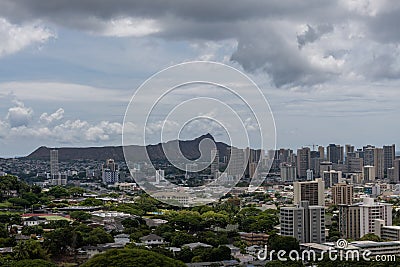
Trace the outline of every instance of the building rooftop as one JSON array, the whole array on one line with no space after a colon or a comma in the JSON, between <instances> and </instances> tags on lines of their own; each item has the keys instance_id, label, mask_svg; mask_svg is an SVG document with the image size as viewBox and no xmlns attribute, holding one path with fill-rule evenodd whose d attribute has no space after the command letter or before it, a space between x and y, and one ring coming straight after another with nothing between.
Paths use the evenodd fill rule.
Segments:
<instances>
[{"instance_id":1,"label":"building rooftop","mask_svg":"<svg viewBox=\"0 0 400 267\"><path fill-rule=\"evenodd\" d=\"M354 241L356 242L352 242L349 244L356 246L356 247L365 248L382 247L399 246L400 246L400 241L393 241L383 242L365 241Z\"/></svg>"},{"instance_id":2,"label":"building rooftop","mask_svg":"<svg viewBox=\"0 0 400 267\"><path fill-rule=\"evenodd\" d=\"M161 240L165 239L155 234L149 234L149 235L141 237L140 240L143 241L159 240Z\"/></svg>"}]
</instances>

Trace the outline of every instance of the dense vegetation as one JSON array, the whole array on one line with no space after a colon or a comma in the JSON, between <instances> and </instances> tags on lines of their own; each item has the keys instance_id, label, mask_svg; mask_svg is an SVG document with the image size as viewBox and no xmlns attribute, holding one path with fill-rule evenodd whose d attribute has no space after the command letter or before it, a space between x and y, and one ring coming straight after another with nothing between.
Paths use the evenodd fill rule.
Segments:
<instances>
[{"instance_id":1,"label":"dense vegetation","mask_svg":"<svg viewBox=\"0 0 400 267\"><path fill-rule=\"evenodd\" d=\"M140 249L120 249L118 250L110 250L104 253L95 256L86 263L81 266L84 267L101 267L118 266L125 267L123 266L142 267L156 267L160 266L167 267L183 267L187 265L179 261L157 253Z\"/></svg>"}]
</instances>

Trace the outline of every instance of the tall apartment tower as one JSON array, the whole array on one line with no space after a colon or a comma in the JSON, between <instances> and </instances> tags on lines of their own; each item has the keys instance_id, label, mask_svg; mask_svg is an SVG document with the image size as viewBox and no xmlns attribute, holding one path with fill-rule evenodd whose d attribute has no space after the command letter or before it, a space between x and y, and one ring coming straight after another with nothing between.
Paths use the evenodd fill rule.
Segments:
<instances>
[{"instance_id":1,"label":"tall apartment tower","mask_svg":"<svg viewBox=\"0 0 400 267\"><path fill-rule=\"evenodd\" d=\"M102 178L103 184L114 184L119 182L119 175L118 166L113 159L108 159L104 165L103 163L102 170Z\"/></svg>"},{"instance_id":2,"label":"tall apartment tower","mask_svg":"<svg viewBox=\"0 0 400 267\"><path fill-rule=\"evenodd\" d=\"M297 150L297 174L300 179L304 179L307 178L307 170L311 168L311 152L310 148L306 147L302 148Z\"/></svg>"},{"instance_id":3,"label":"tall apartment tower","mask_svg":"<svg viewBox=\"0 0 400 267\"><path fill-rule=\"evenodd\" d=\"M246 169L247 159L245 159L245 154L243 150L241 149L235 148L231 147L233 148L228 148L228 165L226 171L227 175L233 176L240 179L243 176Z\"/></svg>"},{"instance_id":4,"label":"tall apartment tower","mask_svg":"<svg viewBox=\"0 0 400 267\"><path fill-rule=\"evenodd\" d=\"M59 174L60 174L59 169L58 154L58 150L54 149L52 150L50 150L50 169L51 179L55 179L58 178Z\"/></svg>"},{"instance_id":5,"label":"tall apartment tower","mask_svg":"<svg viewBox=\"0 0 400 267\"><path fill-rule=\"evenodd\" d=\"M318 149L319 155L322 161L325 159L325 148L323 146L319 146Z\"/></svg>"},{"instance_id":6,"label":"tall apartment tower","mask_svg":"<svg viewBox=\"0 0 400 267\"><path fill-rule=\"evenodd\" d=\"M383 148L375 148L374 155L374 165L373 165L375 168L375 177L379 179L383 179L384 177L384 152Z\"/></svg>"},{"instance_id":7,"label":"tall apartment tower","mask_svg":"<svg viewBox=\"0 0 400 267\"><path fill-rule=\"evenodd\" d=\"M383 145L384 157L384 171L386 174L388 169L393 167L394 162L395 158L395 144L392 145L384 146Z\"/></svg>"},{"instance_id":8,"label":"tall apartment tower","mask_svg":"<svg viewBox=\"0 0 400 267\"><path fill-rule=\"evenodd\" d=\"M280 169L280 173L282 182L292 182L296 180L297 176L296 171L296 167L289 164L281 164Z\"/></svg>"},{"instance_id":9,"label":"tall apartment tower","mask_svg":"<svg viewBox=\"0 0 400 267\"><path fill-rule=\"evenodd\" d=\"M322 176L326 188L332 187L334 185L342 182L342 171L331 170L329 171L324 171L323 174L323 178Z\"/></svg>"},{"instance_id":10,"label":"tall apartment tower","mask_svg":"<svg viewBox=\"0 0 400 267\"><path fill-rule=\"evenodd\" d=\"M327 147L327 160L335 164L342 163L344 158L344 151L342 146L335 144L329 144Z\"/></svg>"},{"instance_id":11,"label":"tall apartment tower","mask_svg":"<svg viewBox=\"0 0 400 267\"><path fill-rule=\"evenodd\" d=\"M361 173L363 170L363 158L360 158L358 153L356 152L350 152L346 154L346 168L348 173Z\"/></svg>"},{"instance_id":12,"label":"tall apartment tower","mask_svg":"<svg viewBox=\"0 0 400 267\"><path fill-rule=\"evenodd\" d=\"M332 192L333 204L336 205L344 204L347 205L351 205L353 202L353 185L348 184L344 183L337 183L339 184L335 184L332 188Z\"/></svg>"},{"instance_id":13,"label":"tall apartment tower","mask_svg":"<svg viewBox=\"0 0 400 267\"><path fill-rule=\"evenodd\" d=\"M219 154L218 149L212 149L211 152L211 158L212 160L210 168L211 170L211 175L215 177L213 178L218 178L219 164Z\"/></svg>"},{"instance_id":14,"label":"tall apartment tower","mask_svg":"<svg viewBox=\"0 0 400 267\"><path fill-rule=\"evenodd\" d=\"M158 169L160 170L156 170L155 177L156 180L155 183L158 184L162 182L166 181L164 177L165 177L165 173L164 170Z\"/></svg>"},{"instance_id":15,"label":"tall apartment tower","mask_svg":"<svg viewBox=\"0 0 400 267\"><path fill-rule=\"evenodd\" d=\"M51 181L51 185L66 185L67 183L67 175L65 174L61 174L60 170L59 170L58 151L59 150L54 149L52 150L50 150L50 167Z\"/></svg>"},{"instance_id":16,"label":"tall apartment tower","mask_svg":"<svg viewBox=\"0 0 400 267\"><path fill-rule=\"evenodd\" d=\"M363 178L364 182L371 182L375 181L375 172L376 174L375 167L373 166L364 166L363 171Z\"/></svg>"},{"instance_id":17,"label":"tall apartment tower","mask_svg":"<svg viewBox=\"0 0 400 267\"><path fill-rule=\"evenodd\" d=\"M282 207L280 210L281 225L280 234L283 236L290 236L294 237L301 243L324 243L326 239L325 236L325 215L323 206L315 206L309 205L309 201L302 201L295 207Z\"/></svg>"},{"instance_id":18,"label":"tall apartment tower","mask_svg":"<svg viewBox=\"0 0 400 267\"><path fill-rule=\"evenodd\" d=\"M364 166L374 166L374 157L375 147L370 145L368 145L363 147L364 161Z\"/></svg>"},{"instance_id":19,"label":"tall apartment tower","mask_svg":"<svg viewBox=\"0 0 400 267\"><path fill-rule=\"evenodd\" d=\"M395 159L394 162L394 172L393 179L395 183L396 183L400 182L400 159Z\"/></svg>"},{"instance_id":20,"label":"tall apartment tower","mask_svg":"<svg viewBox=\"0 0 400 267\"><path fill-rule=\"evenodd\" d=\"M374 199L370 198L364 198L363 202L351 205L339 205L339 230L343 238L350 239L356 239L360 238L366 234L370 233L374 233L374 224L377 219L385 221L385 225L390 226L392 225L392 205L385 203L374 202Z\"/></svg>"},{"instance_id":21,"label":"tall apartment tower","mask_svg":"<svg viewBox=\"0 0 400 267\"><path fill-rule=\"evenodd\" d=\"M324 181L320 178L318 178L314 180L316 181L295 182L293 183L294 191L294 199L293 203L296 205L300 204L301 201L308 201L311 206L323 206L325 205L324 194Z\"/></svg>"},{"instance_id":22,"label":"tall apartment tower","mask_svg":"<svg viewBox=\"0 0 400 267\"><path fill-rule=\"evenodd\" d=\"M348 154L349 153L354 153L355 149L355 147L349 144L346 144L345 147L345 153L346 159Z\"/></svg>"}]
</instances>

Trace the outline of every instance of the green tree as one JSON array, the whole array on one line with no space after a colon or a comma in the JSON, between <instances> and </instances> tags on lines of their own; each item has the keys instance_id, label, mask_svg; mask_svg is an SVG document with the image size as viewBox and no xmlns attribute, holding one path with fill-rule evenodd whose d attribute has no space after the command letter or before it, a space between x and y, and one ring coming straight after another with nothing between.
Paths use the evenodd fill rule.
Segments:
<instances>
[{"instance_id":1,"label":"green tree","mask_svg":"<svg viewBox=\"0 0 400 267\"><path fill-rule=\"evenodd\" d=\"M86 236L84 236L83 242L91 245L95 245L99 244L110 243L114 241L113 237L102 228L98 227L94 229Z\"/></svg>"},{"instance_id":2,"label":"green tree","mask_svg":"<svg viewBox=\"0 0 400 267\"><path fill-rule=\"evenodd\" d=\"M68 248L72 243L73 234L73 230L72 227L68 227L64 228L58 228L50 232L46 232L44 235L45 238L44 243L44 247L54 256L64 255Z\"/></svg>"},{"instance_id":3,"label":"green tree","mask_svg":"<svg viewBox=\"0 0 400 267\"><path fill-rule=\"evenodd\" d=\"M101 206L103 205L103 201L99 199L91 198L86 198L84 201L80 202L80 205L87 206Z\"/></svg>"},{"instance_id":4,"label":"green tree","mask_svg":"<svg viewBox=\"0 0 400 267\"><path fill-rule=\"evenodd\" d=\"M176 258L179 260L187 263L192 261L193 257L195 256L194 254L189 248L185 247L183 248L182 248L180 252L177 253ZM200 256L199 256L200 258L202 257Z\"/></svg>"},{"instance_id":5,"label":"green tree","mask_svg":"<svg viewBox=\"0 0 400 267\"><path fill-rule=\"evenodd\" d=\"M202 222L205 227L209 227L213 226L224 227L228 224L229 217L225 214L219 213L214 212L216 211L209 211L202 214L201 215Z\"/></svg>"},{"instance_id":6,"label":"green tree","mask_svg":"<svg viewBox=\"0 0 400 267\"><path fill-rule=\"evenodd\" d=\"M43 249L38 241L30 239L23 242L19 242L13 249L13 255L16 260L35 259L42 259L46 260L50 257L49 256L45 250Z\"/></svg>"},{"instance_id":7,"label":"green tree","mask_svg":"<svg viewBox=\"0 0 400 267\"><path fill-rule=\"evenodd\" d=\"M27 267L25 266L34 267L58 267L54 263L40 259L35 259L33 260L24 260L18 261L13 263L13 267Z\"/></svg>"},{"instance_id":8,"label":"green tree","mask_svg":"<svg viewBox=\"0 0 400 267\"><path fill-rule=\"evenodd\" d=\"M202 220L200 214L197 212L196 212L184 210L180 211L170 211L167 215L167 219L171 225L172 225L178 229L183 230L192 231L196 231L201 230L200 224L201 225Z\"/></svg>"},{"instance_id":9,"label":"green tree","mask_svg":"<svg viewBox=\"0 0 400 267\"><path fill-rule=\"evenodd\" d=\"M56 198L68 197L69 195L69 193L67 189L61 186L54 186L52 187L51 187L47 194Z\"/></svg>"},{"instance_id":10,"label":"green tree","mask_svg":"<svg viewBox=\"0 0 400 267\"><path fill-rule=\"evenodd\" d=\"M30 206L39 202L39 198L35 193L31 192L27 192L22 194L22 199L26 200L29 204L28 205Z\"/></svg>"},{"instance_id":11,"label":"green tree","mask_svg":"<svg viewBox=\"0 0 400 267\"><path fill-rule=\"evenodd\" d=\"M69 188L68 191L71 196L77 197L81 197L86 191L86 190L80 187L71 187L73 188Z\"/></svg>"},{"instance_id":12,"label":"green tree","mask_svg":"<svg viewBox=\"0 0 400 267\"><path fill-rule=\"evenodd\" d=\"M18 261L14 260L10 260L4 263L0 261L1 266L6 267L27 267L25 266L34 267L57 267L57 265L56 265L51 262L44 260L40 259L36 259L30 260L32 259L27 259L25 260L20 260Z\"/></svg>"},{"instance_id":13,"label":"green tree","mask_svg":"<svg viewBox=\"0 0 400 267\"><path fill-rule=\"evenodd\" d=\"M21 232L24 235L31 235L33 234L40 235L44 232L43 227L39 225L34 225L36 226L24 226Z\"/></svg>"},{"instance_id":14,"label":"green tree","mask_svg":"<svg viewBox=\"0 0 400 267\"><path fill-rule=\"evenodd\" d=\"M22 198L9 198L8 201L14 205L12 206L24 207L28 207L30 206L30 202Z\"/></svg>"},{"instance_id":15,"label":"green tree","mask_svg":"<svg viewBox=\"0 0 400 267\"><path fill-rule=\"evenodd\" d=\"M81 266L84 267L98 267L121 266L144 267L149 266L178 267L182 267L187 266L179 261L154 252L149 251L141 249L113 249L103 253L96 255L88 261Z\"/></svg>"},{"instance_id":16,"label":"green tree","mask_svg":"<svg viewBox=\"0 0 400 267\"><path fill-rule=\"evenodd\" d=\"M380 237L374 234L370 233L367 234L360 238L361 241L371 241L380 242L383 240Z\"/></svg>"},{"instance_id":17,"label":"green tree","mask_svg":"<svg viewBox=\"0 0 400 267\"><path fill-rule=\"evenodd\" d=\"M90 219L92 217L91 214L88 213L83 211L74 211L70 213L71 218L76 220L80 222L86 221Z\"/></svg>"},{"instance_id":18,"label":"green tree","mask_svg":"<svg viewBox=\"0 0 400 267\"><path fill-rule=\"evenodd\" d=\"M271 250L280 251L278 250L283 250L287 252L288 253L293 250L295 250L299 251L300 248L299 243L296 238L288 236L272 235L271 235L268 240L268 246Z\"/></svg>"},{"instance_id":19,"label":"green tree","mask_svg":"<svg viewBox=\"0 0 400 267\"><path fill-rule=\"evenodd\" d=\"M184 244L190 243L197 242L197 238L194 236L193 235L181 232L177 232L172 238L171 241L171 245L177 247L179 247L183 245Z\"/></svg>"}]
</instances>

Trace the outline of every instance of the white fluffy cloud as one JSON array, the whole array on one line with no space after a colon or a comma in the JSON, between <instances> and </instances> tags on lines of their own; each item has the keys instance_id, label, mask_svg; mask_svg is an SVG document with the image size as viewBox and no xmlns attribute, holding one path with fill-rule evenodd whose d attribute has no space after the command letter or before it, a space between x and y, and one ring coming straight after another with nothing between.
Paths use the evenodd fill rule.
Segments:
<instances>
[{"instance_id":1,"label":"white fluffy cloud","mask_svg":"<svg viewBox=\"0 0 400 267\"><path fill-rule=\"evenodd\" d=\"M25 107L23 103L19 101L16 101L16 106L9 109L6 118L12 128L17 127L23 126L27 126L29 123L31 119L33 114L33 110L29 107Z\"/></svg>"},{"instance_id":2,"label":"white fluffy cloud","mask_svg":"<svg viewBox=\"0 0 400 267\"><path fill-rule=\"evenodd\" d=\"M106 36L125 37L132 36L139 37L144 36L155 33L160 31L160 27L156 21L157 20L145 19L141 19L125 17L123 18L112 19L108 22L104 22L104 29L99 33Z\"/></svg>"},{"instance_id":3,"label":"white fluffy cloud","mask_svg":"<svg viewBox=\"0 0 400 267\"><path fill-rule=\"evenodd\" d=\"M49 115L48 113L43 113L40 117L40 121L46 123L46 124L50 124L54 122L62 119L64 114L64 109L60 108L57 111Z\"/></svg>"},{"instance_id":4,"label":"white fluffy cloud","mask_svg":"<svg viewBox=\"0 0 400 267\"><path fill-rule=\"evenodd\" d=\"M25 23L22 25L16 25L11 23L5 19L0 17L0 57L5 55L14 53L34 43L41 44L45 42L50 38L55 37L54 33L48 29L42 26L38 22L30 23Z\"/></svg>"},{"instance_id":5,"label":"white fluffy cloud","mask_svg":"<svg viewBox=\"0 0 400 267\"><path fill-rule=\"evenodd\" d=\"M84 142L95 143L105 141L114 141L119 140L122 132L122 125L117 122L101 121L97 123L90 123L79 119L73 120L63 120L65 111L62 107L50 114L44 113L38 118L34 118L34 112L31 108L25 107L24 103L19 101L15 101L16 106L10 108L5 120L0 120L0 137L5 140L11 138L23 138L28 137L39 141L46 142L51 141L66 144L74 144Z\"/></svg>"}]
</instances>

